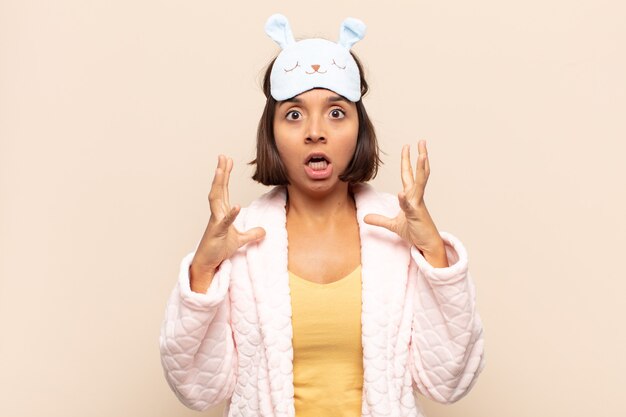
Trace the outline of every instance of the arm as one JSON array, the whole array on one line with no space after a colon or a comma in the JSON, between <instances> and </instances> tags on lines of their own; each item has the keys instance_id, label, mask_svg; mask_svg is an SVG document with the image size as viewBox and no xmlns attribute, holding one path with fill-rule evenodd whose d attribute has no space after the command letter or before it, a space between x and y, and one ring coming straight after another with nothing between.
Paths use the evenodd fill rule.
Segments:
<instances>
[{"instance_id":1,"label":"arm","mask_svg":"<svg viewBox=\"0 0 626 417\"><path fill-rule=\"evenodd\" d=\"M483 327L476 308L475 297L475 287L468 270L468 261L466 251L461 242L449 233L441 232L441 236L444 241L449 267L433 268L415 247L411 248L412 260L410 270L411 287L414 292L414 307L412 331L409 347L409 364L416 388L423 395L437 402L448 404L457 401L470 391L485 365L484 350Z\"/></svg>"},{"instance_id":2,"label":"arm","mask_svg":"<svg viewBox=\"0 0 626 417\"><path fill-rule=\"evenodd\" d=\"M230 320L230 301L228 289L229 285L231 264L230 260L225 260L218 270L205 294L193 292L190 288L189 269L194 253L190 253L182 259L178 281L170 296L160 334L160 347L161 361L167 382L181 402L189 408L202 411L214 406L232 396L236 380L237 357L232 335Z\"/></svg>"},{"instance_id":3,"label":"arm","mask_svg":"<svg viewBox=\"0 0 626 417\"><path fill-rule=\"evenodd\" d=\"M442 403L451 403L457 401L469 391L484 366L482 325L475 306L475 288L468 271L467 254L461 242L449 233L439 233L425 205L424 192L430 172L430 168L425 141L418 141L419 155L414 176L410 161L409 147L405 145L402 150L401 176L404 190L397 195L401 210L394 219L378 214L368 214L364 219L366 223L386 228L396 233L411 245L411 258L407 290L413 301L413 312L411 336L409 347L409 365L417 390L429 398ZM425 256L438 267L431 265L424 257ZM444 249L447 259L443 259Z\"/></svg>"},{"instance_id":4,"label":"arm","mask_svg":"<svg viewBox=\"0 0 626 417\"><path fill-rule=\"evenodd\" d=\"M231 323L229 284L232 264L237 256L237 250L250 242L262 239L266 232L261 228L254 228L245 232L240 232L242 224L239 216L240 206L231 207L228 198L228 183L233 164L232 159L220 155L209 195L211 214L208 225L195 251L185 256L181 264L178 282L171 294L167 306L165 319L162 326L160 340L161 360L167 382L183 404L195 410L204 410L232 396L236 378L237 360ZM193 285L195 291L191 291L190 264L194 264Z\"/></svg>"}]
</instances>

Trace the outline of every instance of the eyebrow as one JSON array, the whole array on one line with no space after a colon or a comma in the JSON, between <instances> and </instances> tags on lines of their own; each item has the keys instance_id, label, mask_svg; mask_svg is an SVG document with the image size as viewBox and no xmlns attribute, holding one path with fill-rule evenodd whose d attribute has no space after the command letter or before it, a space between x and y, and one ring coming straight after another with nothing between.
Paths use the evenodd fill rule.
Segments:
<instances>
[{"instance_id":1,"label":"eyebrow","mask_svg":"<svg viewBox=\"0 0 626 417\"><path fill-rule=\"evenodd\" d=\"M329 97L328 97L326 101L327 103L336 102L342 101L348 104L349 104L348 100L341 96L337 95ZM281 102L281 106L284 104L291 103L302 104L302 100L296 97L295 97L288 99Z\"/></svg>"}]
</instances>

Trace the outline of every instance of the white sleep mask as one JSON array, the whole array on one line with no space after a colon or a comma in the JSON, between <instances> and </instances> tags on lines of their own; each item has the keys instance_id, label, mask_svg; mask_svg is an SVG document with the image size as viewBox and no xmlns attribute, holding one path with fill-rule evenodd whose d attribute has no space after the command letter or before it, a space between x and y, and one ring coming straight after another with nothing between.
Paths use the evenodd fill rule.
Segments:
<instances>
[{"instance_id":1,"label":"white sleep mask","mask_svg":"<svg viewBox=\"0 0 626 417\"><path fill-rule=\"evenodd\" d=\"M338 43L319 38L304 39L296 42L286 17L281 14L275 14L270 16L265 25L265 31L282 49L275 61L270 76L270 91L273 98L278 101L282 101L314 88L319 87L331 90L353 102L358 101L361 97L360 75L357 64L350 53L350 48L365 36L366 26L361 20L348 17L341 23Z\"/></svg>"}]
</instances>

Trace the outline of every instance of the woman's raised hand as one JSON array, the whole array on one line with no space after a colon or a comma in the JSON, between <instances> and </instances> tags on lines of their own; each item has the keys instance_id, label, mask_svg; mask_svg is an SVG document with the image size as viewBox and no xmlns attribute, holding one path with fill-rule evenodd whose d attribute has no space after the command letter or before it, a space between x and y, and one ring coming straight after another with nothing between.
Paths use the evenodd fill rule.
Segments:
<instances>
[{"instance_id":1,"label":"woman's raised hand","mask_svg":"<svg viewBox=\"0 0 626 417\"><path fill-rule=\"evenodd\" d=\"M363 220L369 224L382 227L394 232L421 251L426 255L428 261L432 260L439 264L446 264L444 243L424 203L424 193L430 171L425 139L418 142L418 158L416 171L414 176L410 160L410 145L403 145L401 159L401 175L403 190L398 195L401 210L397 216L393 219L377 214L368 214Z\"/></svg>"},{"instance_id":2,"label":"woman's raised hand","mask_svg":"<svg viewBox=\"0 0 626 417\"><path fill-rule=\"evenodd\" d=\"M190 268L190 283L192 291L205 293L211 282L216 270L222 261L232 256L239 248L248 243L262 239L265 235L265 230L259 227L243 232L239 231L232 225L240 210L238 205L230 207L228 186L230 174L233 166L233 160L219 154L218 162L210 192L208 196L211 214L207 227L197 249Z\"/></svg>"}]
</instances>

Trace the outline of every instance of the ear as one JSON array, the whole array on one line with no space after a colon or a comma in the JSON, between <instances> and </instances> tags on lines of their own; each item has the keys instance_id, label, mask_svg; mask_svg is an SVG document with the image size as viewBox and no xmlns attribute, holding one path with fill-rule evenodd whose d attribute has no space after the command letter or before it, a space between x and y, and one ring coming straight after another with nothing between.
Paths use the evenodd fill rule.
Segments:
<instances>
[{"instance_id":1,"label":"ear","mask_svg":"<svg viewBox=\"0 0 626 417\"><path fill-rule=\"evenodd\" d=\"M342 23L340 28L338 44L344 47L349 50L353 45L364 37L366 30L366 25L360 20L355 18L347 17Z\"/></svg>"},{"instance_id":2,"label":"ear","mask_svg":"<svg viewBox=\"0 0 626 417\"><path fill-rule=\"evenodd\" d=\"M271 39L272 38L283 49L295 42L288 20L283 14L274 14L269 17L265 25L265 31Z\"/></svg>"}]
</instances>

